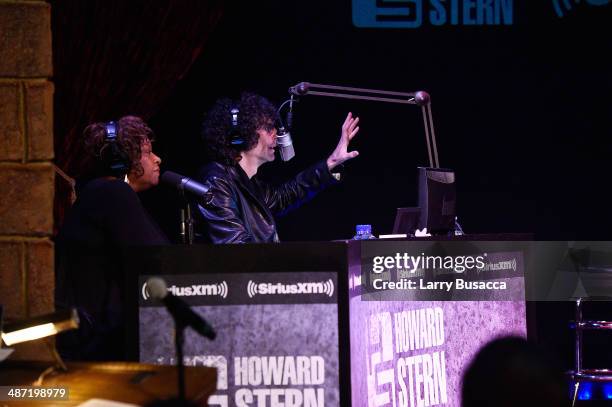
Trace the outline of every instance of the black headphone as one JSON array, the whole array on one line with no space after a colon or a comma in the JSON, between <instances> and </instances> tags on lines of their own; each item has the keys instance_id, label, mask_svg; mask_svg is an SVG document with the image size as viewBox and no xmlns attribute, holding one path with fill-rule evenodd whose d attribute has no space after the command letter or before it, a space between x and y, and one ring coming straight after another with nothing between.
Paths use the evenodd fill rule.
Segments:
<instances>
[{"instance_id":1,"label":"black headphone","mask_svg":"<svg viewBox=\"0 0 612 407\"><path fill-rule=\"evenodd\" d=\"M242 146L245 142L244 138L240 135L239 126L239 114L240 112L238 107L234 105L229 109L230 117L230 142L231 146Z\"/></svg>"},{"instance_id":2,"label":"black headphone","mask_svg":"<svg viewBox=\"0 0 612 407\"><path fill-rule=\"evenodd\" d=\"M104 124L105 134L104 144L100 151L100 155L104 168L108 175L121 179L125 177L129 171L130 167L130 161L128 155L117 142L118 126L114 121L110 121Z\"/></svg>"}]
</instances>

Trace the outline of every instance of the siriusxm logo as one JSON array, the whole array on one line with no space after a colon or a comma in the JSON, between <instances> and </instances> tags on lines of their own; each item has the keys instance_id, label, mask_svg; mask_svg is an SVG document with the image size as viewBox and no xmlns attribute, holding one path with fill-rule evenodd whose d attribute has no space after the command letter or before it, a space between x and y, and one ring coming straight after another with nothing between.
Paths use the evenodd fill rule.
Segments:
<instances>
[{"instance_id":1,"label":"siriusxm logo","mask_svg":"<svg viewBox=\"0 0 612 407\"><path fill-rule=\"evenodd\" d=\"M511 270L516 271L517 267L517 263L515 258L512 258L514 259L504 261L500 261L495 263L485 263L484 267L483 268L478 270L479 271L492 271Z\"/></svg>"},{"instance_id":2,"label":"siriusxm logo","mask_svg":"<svg viewBox=\"0 0 612 407\"><path fill-rule=\"evenodd\" d=\"M434 26L456 25L465 26L486 26L513 25L514 0L363 0L352 0L352 8L353 24L358 27L369 28L418 28L426 24Z\"/></svg>"},{"instance_id":3,"label":"siriusxm logo","mask_svg":"<svg viewBox=\"0 0 612 407\"><path fill-rule=\"evenodd\" d=\"M166 290L176 297L191 296L219 296L223 298L227 298L228 292L228 286L225 280L218 284L209 284L205 285L201 284L195 284L187 286L179 286L173 285ZM141 292L144 299L147 300L151 297L146 282L142 286Z\"/></svg>"},{"instance_id":4,"label":"siriusxm logo","mask_svg":"<svg viewBox=\"0 0 612 407\"><path fill-rule=\"evenodd\" d=\"M572 10L575 4L581 3L581 0L552 0L554 10L558 17L564 17L566 12L568 12ZM586 3L591 6L603 6L611 3L612 0L585 0L585 4Z\"/></svg>"},{"instance_id":5,"label":"siriusxm logo","mask_svg":"<svg viewBox=\"0 0 612 407\"><path fill-rule=\"evenodd\" d=\"M329 278L327 281L321 282L308 282L291 284L275 283L257 283L250 280L247 285L247 293L250 298L252 298L256 295L280 295L287 294L291 295L296 294L325 294L332 298L334 291L334 282Z\"/></svg>"}]
</instances>

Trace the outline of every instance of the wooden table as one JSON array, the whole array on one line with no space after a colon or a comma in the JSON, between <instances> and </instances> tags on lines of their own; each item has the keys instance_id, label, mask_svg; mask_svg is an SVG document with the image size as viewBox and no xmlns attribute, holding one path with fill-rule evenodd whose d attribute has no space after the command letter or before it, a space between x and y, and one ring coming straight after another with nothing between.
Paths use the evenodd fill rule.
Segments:
<instances>
[{"instance_id":1,"label":"wooden table","mask_svg":"<svg viewBox=\"0 0 612 407\"><path fill-rule=\"evenodd\" d=\"M144 364L129 362L103 362L97 363L76 362L67 364L68 371L48 375L43 382L43 387L66 387L69 392L69 400L46 400L0 401L0 407L7 405L26 406L75 406L93 398L110 400L141 405L160 399L167 399L177 396L177 373L175 367ZM216 390L217 369L208 367L185 367L185 376L186 398L206 406L207 399ZM46 368L51 366L47 363L35 362L16 362L6 361L0 364L0 386L30 386Z\"/></svg>"}]
</instances>

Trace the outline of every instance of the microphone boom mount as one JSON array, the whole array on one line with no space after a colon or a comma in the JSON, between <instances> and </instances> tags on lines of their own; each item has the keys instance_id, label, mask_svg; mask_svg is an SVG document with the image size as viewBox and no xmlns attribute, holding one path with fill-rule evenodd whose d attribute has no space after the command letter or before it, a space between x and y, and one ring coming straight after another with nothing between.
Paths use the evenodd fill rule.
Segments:
<instances>
[{"instance_id":1,"label":"microphone boom mount","mask_svg":"<svg viewBox=\"0 0 612 407\"><path fill-rule=\"evenodd\" d=\"M308 95L333 97L351 99L366 100L380 102L417 105L421 107L423 118L430 167L440 169L431 107L430 95L426 91L408 92L400 92L330 85L301 82L296 85L289 88L289 93L293 96L304 96Z\"/></svg>"}]
</instances>

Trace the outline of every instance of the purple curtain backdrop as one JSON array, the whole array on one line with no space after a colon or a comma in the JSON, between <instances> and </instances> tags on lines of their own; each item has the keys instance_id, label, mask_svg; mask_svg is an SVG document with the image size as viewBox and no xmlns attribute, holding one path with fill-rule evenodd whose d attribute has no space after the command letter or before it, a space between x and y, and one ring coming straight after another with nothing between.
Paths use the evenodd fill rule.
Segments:
<instances>
[{"instance_id":1,"label":"purple curtain backdrop","mask_svg":"<svg viewBox=\"0 0 612 407\"><path fill-rule=\"evenodd\" d=\"M56 164L70 176L75 176L79 170L79 138L85 126L91 122L115 119L128 114L140 116L147 120L154 114L203 51L210 35L222 17L226 0L183 0L179 1L165 0L52 0L52 19L55 102L54 123ZM56 183L55 220L56 229L61 223L65 210L70 204L70 185L59 177Z\"/></svg>"}]
</instances>

